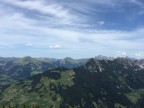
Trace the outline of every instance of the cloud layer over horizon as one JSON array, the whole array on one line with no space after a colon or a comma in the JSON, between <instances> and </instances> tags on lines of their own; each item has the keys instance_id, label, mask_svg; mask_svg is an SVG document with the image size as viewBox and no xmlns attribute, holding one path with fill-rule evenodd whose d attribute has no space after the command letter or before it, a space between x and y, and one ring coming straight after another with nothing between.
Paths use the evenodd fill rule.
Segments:
<instances>
[{"instance_id":1,"label":"cloud layer over horizon","mask_svg":"<svg viewBox=\"0 0 144 108\"><path fill-rule=\"evenodd\" d=\"M7 0L3 1L0 1L0 49L0 56L27 56L27 55L35 57L46 57L61 58L69 56L74 58L93 57L98 55L115 56L121 56L121 55L139 58L144 58L144 20L144 2L141 0L120 0L122 1L114 0L81 0L77 1L75 0L71 1L65 0L52 0L54 1L48 0Z\"/></svg>"}]
</instances>

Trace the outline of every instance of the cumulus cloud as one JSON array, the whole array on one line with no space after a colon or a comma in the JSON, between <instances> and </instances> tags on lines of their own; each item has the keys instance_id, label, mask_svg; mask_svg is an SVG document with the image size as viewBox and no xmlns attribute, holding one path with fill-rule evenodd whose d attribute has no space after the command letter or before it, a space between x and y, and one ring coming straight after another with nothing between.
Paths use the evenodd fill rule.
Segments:
<instances>
[{"instance_id":1,"label":"cumulus cloud","mask_svg":"<svg viewBox=\"0 0 144 108\"><path fill-rule=\"evenodd\" d=\"M49 48L53 49L57 49L61 48L61 46L57 44L53 45L49 45Z\"/></svg>"},{"instance_id":2,"label":"cumulus cloud","mask_svg":"<svg viewBox=\"0 0 144 108\"><path fill-rule=\"evenodd\" d=\"M102 26L106 23L103 21L98 21L97 24L101 26Z\"/></svg>"}]
</instances>

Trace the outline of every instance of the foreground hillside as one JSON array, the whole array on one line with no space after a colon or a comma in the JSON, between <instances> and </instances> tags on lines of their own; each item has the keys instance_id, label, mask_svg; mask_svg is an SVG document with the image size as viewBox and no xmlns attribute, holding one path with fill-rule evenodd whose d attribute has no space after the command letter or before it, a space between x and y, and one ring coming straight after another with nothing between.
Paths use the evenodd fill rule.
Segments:
<instances>
[{"instance_id":1,"label":"foreground hillside","mask_svg":"<svg viewBox=\"0 0 144 108\"><path fill-rule=\"evenodd\" d=\"M0 101L1 107L4 103L5 107L9 105L12 106L16 105L20 107L20 106L26 108L26 107L33 108L37 105L37 108L52 108L143 108L144 104L144 62L142 61L133 60L125 58L119 58L112 60L101 60L91 59L84 65L73 69L61 68L50 70L44 73L38 74L24 80L18 81L11 84L3 88L1 95Z\"/></svg>"}]
</instances>

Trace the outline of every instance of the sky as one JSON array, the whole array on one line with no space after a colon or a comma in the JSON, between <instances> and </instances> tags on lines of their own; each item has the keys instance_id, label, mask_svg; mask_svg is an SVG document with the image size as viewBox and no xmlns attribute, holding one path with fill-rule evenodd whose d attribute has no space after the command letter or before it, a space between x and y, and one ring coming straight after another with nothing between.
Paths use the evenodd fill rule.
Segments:
<instances>
[{"instance_id":1,"label":"sky","mask_svg":"<svg viewBox=\"0 0 144 108\"><path fill-rule=\"evenodd\" d=\"M0 56L5 57L21 57L26 56L39 57L62 58L66 57L79 58L96 57L94 56L101 55L113 57L125 57L127 56L137 58L144 58L144 0L0 0Z\"/></svg>"}]
</instances>

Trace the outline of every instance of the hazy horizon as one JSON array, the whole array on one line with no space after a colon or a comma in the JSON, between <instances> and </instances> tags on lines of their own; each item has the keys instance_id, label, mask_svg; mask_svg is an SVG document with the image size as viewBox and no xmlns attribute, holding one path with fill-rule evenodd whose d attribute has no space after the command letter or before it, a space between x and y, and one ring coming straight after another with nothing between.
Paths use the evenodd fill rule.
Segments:
<instances>
[{"instance_id":1,"label":"hazy horizon","mask_svg":"<svg viewBox=\"0 0 144 108\"><path fill-rule=\"evenodd\" d=\"M61 58L55 57L57 58L51 57L45 57L41 56L43 57L39 56L30 56L26 55L28 56L0 56L0 58L22 58L29 57L37 59L41 58L44 59L44 58L51 59L63 59L70 58L75 60L82 59L89 59L96 58L101 59L102 58L106 59L107 58L111 59L124 58L132 59L139 60L143 60L144 58L137 58L126 56L114 56L116 57L112 56L107 56L99 55L91 57L82 57L76 58L68 56Z\"/></svg>"}]
</instances>

